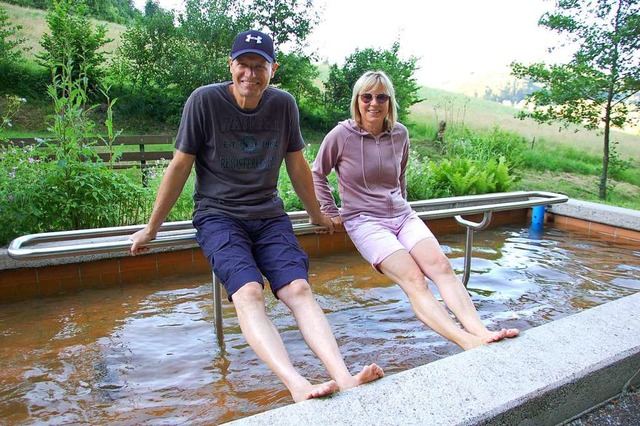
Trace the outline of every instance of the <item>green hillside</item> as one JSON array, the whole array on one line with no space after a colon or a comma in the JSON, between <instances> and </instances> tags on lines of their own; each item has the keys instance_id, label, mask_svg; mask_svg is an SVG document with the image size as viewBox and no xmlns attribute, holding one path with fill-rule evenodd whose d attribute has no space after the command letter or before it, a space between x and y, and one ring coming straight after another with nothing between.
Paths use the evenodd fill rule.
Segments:
<instances>
[{"instance_id":1,"label":"green hillside","mask_svg":"<svg viewBox=\"0 0 640 426\"><path fill-rule=\"evenodd\" d=\"M412 119L417 122L428 121L436 123L443 119L450 125L464 125L473 129L490 129L495 126L517 133L527 138L534 144L542 140L552 143L580 149L594 155L602 155L603 137L601 133L596 131L589 131L575 127L560 131L559 125L546 125L539 124L532 120L522 120L515 118L516 108L498 103L468 96L429 88L423 88L420 95L425 100L412 108ZM623 158L636 161L640 159L640 133L613 131L611 135L612 140L618 142L618 152Z\"/></svg>"},{"instance_id":2,"label":"green hillside","mask_svg":"<svg viewBox=\"0 0 640 426\"><path fill-rule=\"evenodd\" d=\"M11 25L23 27L17 33L18 37L26 41L20 46L28 50L22 55L29 59L33 59L37 53L42 51L40 43L43 34L48 31L47 24L45 20L46 11L37 9L21 7L4 2L0 2L0 6L5 10L10 18ZM95 24L106 25L108 30L107 38L114 40L106 46L107 50L113 50L117 45L121 35L126 29L127 26L104 21L95 20Z\"/></svg>"}]
</instances>

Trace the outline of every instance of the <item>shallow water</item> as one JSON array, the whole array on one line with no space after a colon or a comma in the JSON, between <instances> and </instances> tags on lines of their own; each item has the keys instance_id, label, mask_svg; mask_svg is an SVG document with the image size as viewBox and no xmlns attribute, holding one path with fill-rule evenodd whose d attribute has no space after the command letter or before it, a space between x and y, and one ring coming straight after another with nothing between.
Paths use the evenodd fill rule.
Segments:
<instances>
[{"instance_id":1,"label":"shallow water","mask_svg":"<svg viewBox=\"0 0 640 426\"><path fill-rule=\"evenodd\" d=\"M225 347L217 347L213 324L210 275L195 278L85 292L0 306L0 424L217 424L293 403L283 385L257 358L240 333L232 306L224 300ZM636 247L587 239L577 234L547 228L541 236L531 235L528 228L510 227L499 229L476 233L469 291L488 328L517 327L525 330L580 311L640 291L640 250ZM461 351L416 320L402 291L364 262L357 253L311 258L311 281L320 304L327 313L347 363L354 373L370 362L378 362L389 375L431 362ZM328 379L317 359L304 344L287 309L267 292L269 313L283 337L296 367L314 382ZM464 262L464 234L442 236L440 241L460 276Z\"/></svg>"}]
</instances>

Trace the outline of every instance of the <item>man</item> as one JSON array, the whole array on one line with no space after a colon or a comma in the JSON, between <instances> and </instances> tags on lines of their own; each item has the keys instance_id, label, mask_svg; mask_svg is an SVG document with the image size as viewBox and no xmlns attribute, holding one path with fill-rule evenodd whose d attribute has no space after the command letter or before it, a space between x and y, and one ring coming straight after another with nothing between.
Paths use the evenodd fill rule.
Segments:
<instances>
[{"instance_id":1,"label":"man","mask_svg":"<svg viewBox=\"0 0 640 426\"><path fill-rule=\"evenodd\" d=\"M308 257L299 246L281 199L277 195L278 174L283 159L295 190L309 215L311 223L320 225L333 232L332 222L321 213L314 192L310 169L302 153L304 142L300 132L297 106L291 94L268 86L277 67L272 38L260 31L247 31L237 35L228 61L233 81L200 87L191 94L185 105L175 144L176 152L166 171L160 186L152 214L146 227L132 235L131 254L136 255L148 251L146 244L154 238L180 194L194 164L196 169L194 225L198 242L224 286L237 314L242 331L250 346L283 382L296 402L326 395L380 378L385 374L377 364L370 364L353 377L346 367L326 317L312 294L308 279ZM333 380L314 386L294 369L277 329L266 314L263 290L263 275L267 278L274 295L289 307L307 344L324 364Z\"/></svg>"}]
</instances>

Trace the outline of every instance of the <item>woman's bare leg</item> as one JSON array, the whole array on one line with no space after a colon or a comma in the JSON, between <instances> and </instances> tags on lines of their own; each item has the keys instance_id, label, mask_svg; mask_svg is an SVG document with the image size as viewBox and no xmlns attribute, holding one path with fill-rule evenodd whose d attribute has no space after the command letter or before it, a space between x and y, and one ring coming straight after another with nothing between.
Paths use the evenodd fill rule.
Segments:
<instances>
[{"instance_id":1,"label":"woman's bare leg","mask_svg":"<svg viewBox=\"0 0 640 426\"><path fill-rule=\"evenodd\" d=\"M390 255L379 264L380 271L399 285L405 292L417 317L426 325L436 332L464 349L469 349L483 344L481 339L459 327L442 305L435 297L428 287L423 273L409 253L404 250L399 250Z\"/></svg>"},{"instance_id":2,"label":"woman's bare leg","mask_svg":"<svg viewBox=\"0 0 640 426\"><path fill-rule=\"evenodd\" d=\"M487 343L498 341L506 337L516 337L519 333L519 329L505 329L495 332L489 331L482 322L465 286L455 274L447 257L442 252L437 240L428 238L419 242L411 251L411 256L419 266L424 275L434 282L443 300L448 308L456 317L468 332L483 339Z\"/></svg>"}]
</instances>

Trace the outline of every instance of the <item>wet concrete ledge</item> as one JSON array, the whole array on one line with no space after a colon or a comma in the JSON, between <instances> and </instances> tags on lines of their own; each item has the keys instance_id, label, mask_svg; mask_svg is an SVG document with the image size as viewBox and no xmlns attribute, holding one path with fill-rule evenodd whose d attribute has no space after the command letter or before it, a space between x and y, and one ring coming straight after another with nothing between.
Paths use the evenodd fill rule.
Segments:
<instances>
[{"instance_id":1,"label":"wet concrete ledge","mask_svg":"<svg viewBox=\"0 0 640 426\"><path fill-rule=\"evenodd\" d=\"M546 209L550 213L597 223L633 230L640 231L640 211L579 200L569 199L566 203L550 205Z\"/></svg>"},{"instance_id":2,"label":"wet concrete ledge","mask_svg":"<svg viewBox=\"0 0 640 426\"><path fill-rule=\"evenodd\" d=\"M370 384L340 393L329 398L301 402L228 423L235 426L252 425L530 425L557 425L619 395L629 388L640 383L640 294L638 293L526 331L518 338L461 353L423 366L389 376Z\"/></svg>"}]
</instances>

